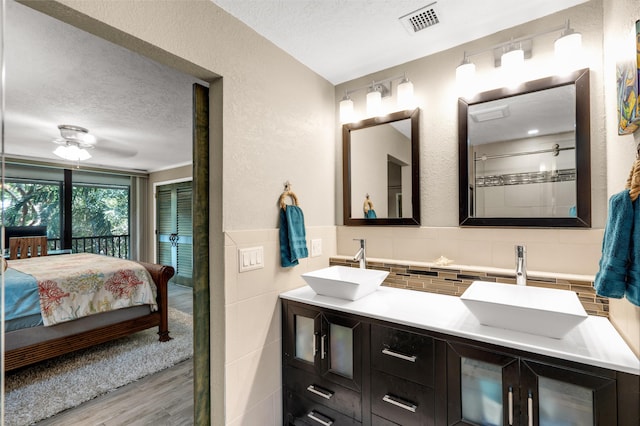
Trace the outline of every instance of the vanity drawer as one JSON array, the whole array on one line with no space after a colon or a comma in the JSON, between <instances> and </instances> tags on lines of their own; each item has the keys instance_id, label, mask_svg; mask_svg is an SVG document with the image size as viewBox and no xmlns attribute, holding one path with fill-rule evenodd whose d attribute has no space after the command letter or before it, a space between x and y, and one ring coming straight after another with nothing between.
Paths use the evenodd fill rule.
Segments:
<instances>
[{"instance_id":1,"label":"vanity drawer","mask_svg":"<svg viewBox=\"0 0 640 426\"><path fill-rule=\"evenodd\" d=\"M360 422L341 413L307 398L292 390L285 387L283 391L286 398L287 413L285 414L286 424L293 425L326 426L361 426Z\"/></svg>"},{"instance_id":2,"label":"vanity drawer","mask_svg":"<svg viewBox=\"0 0 640 426\"><path fill-rule=\"evenodd\" d=\"M371 325L371 331L372 365L374 369L428 386L433 386L434 380L434 343L432 338L407 331L379 325Z\"/></svg>"},{"instance_id":3,"label":"vanity drawer","mask_svg":"<svg viewBox=\"0 0 640 426\"><path fill-rule=\"evenodd\" d=\"M288 367L285 374L286 380L285 386L297 395L303 395L310 400L340 412L359 421L362 419L361 398L361 394L352 390L345 388L318 376L299 369Z\"/></svg>"},{"instance_id":4,"label":"vanity drawer","mask_svg":"<svg viewBox=\"0 0 640 426\"><path fill-rule=\"evenodd\" d=\"M433 389L399 378L380 372L372 372L371 399L372 413L390 421L402 425L410 425L431 426L435 425L435 395Z\"/></svg>"},{"instance_id":5,"label":"vanity drawer","mask_svg":"<svg viewBox=\"0 0 640 426\"><path fill-rule=\"evenodd\" d=\"M376 415L372 415L372 426L403 426L383 418Z\"/></svg>"}]
</instances>

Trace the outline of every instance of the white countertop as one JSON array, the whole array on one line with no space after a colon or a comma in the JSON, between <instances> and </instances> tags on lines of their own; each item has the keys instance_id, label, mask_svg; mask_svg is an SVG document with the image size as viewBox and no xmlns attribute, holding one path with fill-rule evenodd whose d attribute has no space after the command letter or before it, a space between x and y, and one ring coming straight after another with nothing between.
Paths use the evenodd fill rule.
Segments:
<instances>
[{"instance_id":1,"label":"white countertop","mask_svg":"<svg viewBox=\"0 0 640 426\"><path fill-rule=\"evenodd\" d=\"M602 317L590 316L567 334L563 339L557 339L504 329L481 325L458 297L387 287L381 287L375 292L356 301L352 301L318 295L307 285L281 294L281 298L358 315L484 342L623 372L640 375L640 360L634 354L608 320Z\"/></svg>"}]
</instances>

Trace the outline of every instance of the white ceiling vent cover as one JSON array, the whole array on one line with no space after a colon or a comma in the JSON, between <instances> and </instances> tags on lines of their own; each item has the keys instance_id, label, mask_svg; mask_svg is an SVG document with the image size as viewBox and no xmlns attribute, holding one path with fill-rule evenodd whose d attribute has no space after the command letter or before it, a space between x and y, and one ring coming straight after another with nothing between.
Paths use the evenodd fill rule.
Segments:
<instances>
[{"instance_id":1,"label":"white ceiling vent cover","mask_svg":"<svg viewBox=\"0 0 640 426\"><path fill-rule=\"evenodd\" d=\"M400 21L408 32L412 35L420 31L430 27L440 22L439 11L438 12L437 2L434 2L399 18Z\"/></svg>"}]
</instances>

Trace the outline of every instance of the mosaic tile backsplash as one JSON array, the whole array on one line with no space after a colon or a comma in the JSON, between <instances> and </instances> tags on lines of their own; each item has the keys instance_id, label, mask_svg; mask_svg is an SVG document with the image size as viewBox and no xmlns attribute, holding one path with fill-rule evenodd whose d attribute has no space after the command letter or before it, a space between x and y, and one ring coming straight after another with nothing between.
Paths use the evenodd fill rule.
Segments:
<instances>
[{"instance_id":1,"label":"mosaic tile backsplash","mask_svg":"<svg viewBox=\"0 0 640 426\"><path fill-rule=\"evenodd\" d=\"M471 269L457 269L453 267L438 267L398 264L387 262L368 261L366 268L389 271L389 274L382 285L397 288L459 296L467 289L472 282L478 280L511 284L516 283L514 274L503 274L479 271ZM609 317L609 303L607 298L597 296L592 281L584 281L560 278L538 277L534 275L527 275L527 285L541 287L569 290L576 292L586 312L590 315ZM341 265L358 267L358 263L349 259L337 258L330 258L330 265Z\"/></svg>"}]
</instances>

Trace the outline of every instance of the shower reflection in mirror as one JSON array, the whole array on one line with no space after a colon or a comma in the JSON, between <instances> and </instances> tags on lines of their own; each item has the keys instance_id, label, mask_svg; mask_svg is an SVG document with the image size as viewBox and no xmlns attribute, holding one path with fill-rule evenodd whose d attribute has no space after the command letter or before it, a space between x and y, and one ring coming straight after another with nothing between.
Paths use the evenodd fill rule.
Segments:
<instances>
[{"instance_id":1,"label":"shower reflection in mirror","mask_svg":"<svg viewBox=\"0 0 640 426\"><path fill-rule=\"evenodd\" d=\"M590 226L590 199L588 70L581 70L564 80L554 77L528 82L521 91L498 90L481 94L469 101L461 97L459 101L460 204L460 225L519 226Z\"/></svg>"}]
</instances>

